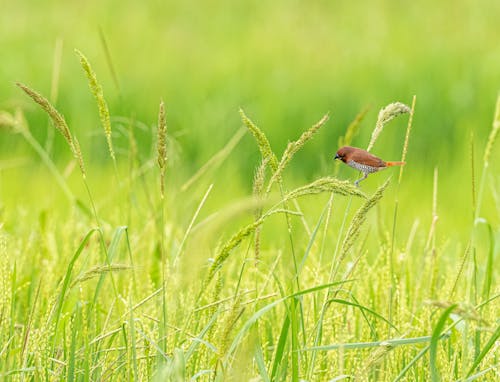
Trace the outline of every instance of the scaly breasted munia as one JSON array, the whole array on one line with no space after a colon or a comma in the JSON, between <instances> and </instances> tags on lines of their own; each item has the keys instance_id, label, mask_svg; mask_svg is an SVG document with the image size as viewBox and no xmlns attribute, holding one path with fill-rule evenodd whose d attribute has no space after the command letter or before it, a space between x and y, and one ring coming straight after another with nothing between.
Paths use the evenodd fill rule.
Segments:
<instances>
[{"instance_id":1,"label":"scaly breasted munia","mask_svg":"<svg viewBox=\"0 0 500 382\"><path fill-rule=\"evenodd\" d=\"M354 185L359 186L359 182L367 178L368 174L380 171L388 167L395 166L404 165L406 162L386 162L370 153L362 149L348 146L344 146L338 150L334 158L335 159L339 159L351 167L363 172L364 176L356 181Z\"/></svg>"}]
</instances>

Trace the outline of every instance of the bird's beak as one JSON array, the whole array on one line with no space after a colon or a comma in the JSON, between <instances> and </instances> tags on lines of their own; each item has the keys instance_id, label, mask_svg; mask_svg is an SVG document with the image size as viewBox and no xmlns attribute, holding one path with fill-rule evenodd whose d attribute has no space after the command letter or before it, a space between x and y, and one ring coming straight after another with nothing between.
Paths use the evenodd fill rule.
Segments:
<instances>
[{"instance_id":1,"label":"bird's beak","mask_svg":"<svg viewBox=\"0 0 500 382\"><path fill-rule=\"evenodd\" d=\"M335 154L334 159L335 160L340 158L341 157L337 154Z\"/></svg>"}]
</instances>

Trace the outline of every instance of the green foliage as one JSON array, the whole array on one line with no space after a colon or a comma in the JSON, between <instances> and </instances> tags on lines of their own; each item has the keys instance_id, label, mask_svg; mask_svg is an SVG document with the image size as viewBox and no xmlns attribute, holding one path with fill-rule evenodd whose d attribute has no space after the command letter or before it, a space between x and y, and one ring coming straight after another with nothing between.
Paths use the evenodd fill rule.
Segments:
<instances>
[{"instance_id":1,"label":"green foliage","mask_svg":"<svg viewBox=\"0 0 500 382\"><path fill-rule=\"evenodd\" d=\"M147 7L140 3L107 1L81 10L100 20L100 43L84 47L100 79L84 55L77 51L81 63L63 60L62 42L57 43L50 97L44 97L55 35L92 42L93 32L81 26L85 17L71 18L75 33L50 20L67 20L75 5L48 1L42 8L13 1L2 14L0 41L5 52L0 80L25 79L43 92L18 83L28 99L14 86L5 86L0 105L0 361L0 380L243 380L284 381L363 380L495 380L498 372L499 300L498 248L500 199L498 177L499 98L495 112L492 97L499 82L496 54L497 3L477 7L473 17L465 3L454 3L455 17L449 21L449 4L399 5L387 2L348 6L339 2L295 3L279 0L257 8L248 1L211 3L168 2ZM375 122L370 149L377 139L377 155L395 161L401 153L407 164L395 183L393 169L372 176L359 189L351 183L357 174L341 164L333 170L332 159L337 143L365 147ZM414 92L419 96L418 110L406 106ZM131 10L139 33L128 34ZM14 16L37 11L27 24ZM430 10L423 26L420 8ZM456 33L457 26L467 25L467 34ZM474 141L461 141L474 130ZM388 104L378 116L371 111Z\"/></svg>"}]
</instances>

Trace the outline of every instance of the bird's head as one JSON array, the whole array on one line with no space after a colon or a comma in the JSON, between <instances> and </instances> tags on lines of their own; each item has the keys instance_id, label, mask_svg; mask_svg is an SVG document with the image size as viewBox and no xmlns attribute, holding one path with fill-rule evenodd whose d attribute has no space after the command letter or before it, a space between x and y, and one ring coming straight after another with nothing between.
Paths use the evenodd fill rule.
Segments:
<instances>
[{"instance_id":1,"label":"bird's head","mask_svg":"<svg viewBox=\"0 0 500 382\"><path fill-rule=\"evenodd\" d=\"M344 162L346 162L347 159L346 159L350 152L351 153L353 149L353 148L348 146L344 146L338 150L334 157L334 160L339 159Z\"/></svg>"}]
</instances>

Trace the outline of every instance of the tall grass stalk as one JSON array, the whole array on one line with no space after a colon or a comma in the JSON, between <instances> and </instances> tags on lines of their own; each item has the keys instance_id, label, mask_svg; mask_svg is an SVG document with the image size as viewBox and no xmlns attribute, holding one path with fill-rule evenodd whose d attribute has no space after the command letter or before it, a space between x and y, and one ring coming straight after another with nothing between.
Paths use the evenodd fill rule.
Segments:
<instances>
[{"instance_id":1,"label":"tall grass stalk","mask_svg":"<svg viewBox=\"0 0 500 382\"><path fill-rule=\"evenodd\" d=\"M492 150L500 130L500 95L499 95L496 102L494 117L491 130L488 139L485 149L483 159L483 166L480 183L479 190L478 190L475 220L478 218L481 212L481 209L485 184L490 162L490 158Z\"/></svg>"},{"instance_id":2,"label":"tall grass stalk","mask_svg":"<svg viewBox=\"0 0 500 382\"><path fill-rule=\"evenodd\" d=\"M102 87L97 80L97 78L87 58L80 51L75 49L75 52L79 58L82 67L88 79L90 89L96 100L102 126L104 130L109 152L113 162L116 172L117 170L115 153L113 147L111 126L109 109L105 99Z\"/></svg>"},{"instance_id":3,"label":"tall grass stalk","mask_svg":"<svg viewBox=\"0 0 500 382\"><path fill-rule=\"evenodd\" d=\"M158 122L157 133L157 161L160 172L160 195L162 202L165 197L165 177L167 161L167 134L166 136L167 128L165 110L164 102L161 100L159 108Z\"/></svg>"},{"instance_id":4,"label":"tall grass stalk","mask_svg":"<svg viewBox=\"0 0 500 382\"><path fill-rule=\"evenodd\" d=\"M398 180L396 188L393 221L392 227L391 242L391 248L389 256L389 260L391 276L391 297L396 288L396 277L394 263L394 250L396 239L396 231L398 214L399 202L399 192L403 176L405 166L401 166L400 168ZM417 95L413 95L412 101L411 108L409 112L409 116L401 158L401 162L406 162L406 158L409 144L409 140L413 122L413 117L415 112L416 96ZM392 301L391 304L392 307Z\"/></svg>"}]
</instances>

